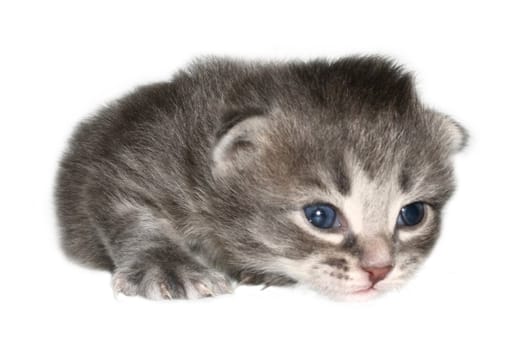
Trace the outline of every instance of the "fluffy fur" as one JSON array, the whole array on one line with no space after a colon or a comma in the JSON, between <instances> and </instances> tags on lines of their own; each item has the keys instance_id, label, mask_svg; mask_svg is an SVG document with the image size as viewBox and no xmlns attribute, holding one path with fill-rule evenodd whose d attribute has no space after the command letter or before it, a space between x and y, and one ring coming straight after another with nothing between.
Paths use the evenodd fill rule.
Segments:
<instances>
[{"instance_id":1,"label":"fluffy fur","mask_svg":"<svg viewBox=\"0 0 529 350\"><path fill-rule=\"evenodd\" d=\"M171 81L144 86L106 107L78 127L60 165L56 189L57 210L62 231L62 245L67 255L83 264L112 271L114 291L156 299L213 296L231 291L235 282L272 285L300 282L334 298L347 299L360 295L373 295L400 285L409 278L431 250L439 234L442 208L454 190L451 157L465 144L466 133L456 122L422 105L415 92L412 76L389 60L378 57L349 57L337 60L294 61L279 63L247 62L217 58L202 59L176 74ZM310 225L303 214L303 206L317 202L331 203L338 209L343 226L326 232ZM417 227L401 229L395 225L401 206L417 201L427 202L426 218ZM387 277L373 286L366 271L360 267L366 263L394 266Z\"/></svg>"}]
</instances>

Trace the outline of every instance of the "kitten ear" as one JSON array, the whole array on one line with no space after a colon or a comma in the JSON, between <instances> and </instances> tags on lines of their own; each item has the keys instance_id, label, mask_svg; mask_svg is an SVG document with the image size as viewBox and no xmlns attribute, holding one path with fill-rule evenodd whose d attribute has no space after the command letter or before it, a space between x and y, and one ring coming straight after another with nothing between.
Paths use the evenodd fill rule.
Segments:
<instances>
[{"instance_id":1,"label":"kitten ear","mask_svg":"<svg viewBox=\"0 0 529 350\"><path fill-rule=\"evenodd\" d=\"M222 127L217 133L217 141L213 149L212 156L213 163L212 168L213 174L217 176L225 175L231 171L243 168L253 159L255 158L259 150L259 145L263 143L265 138L264 131L267 126L267 118L258 111L252 110L240 112L231 112L223 118L224 122Z\"/></svg>"},{"instance_id":2,"label":"kitten ear","mask_svg":"<svg viewBox=\"0 0 529 350\"><path fill-rule=\"evenodd\" d=\"M441 134L442 142L448 145L451 154L458 153L466 147L468 140L468 133L464 127L450 117L446 115L436 112L430 111L433 115L434 122L433 125Z\"/></svg>"}]
</instances>

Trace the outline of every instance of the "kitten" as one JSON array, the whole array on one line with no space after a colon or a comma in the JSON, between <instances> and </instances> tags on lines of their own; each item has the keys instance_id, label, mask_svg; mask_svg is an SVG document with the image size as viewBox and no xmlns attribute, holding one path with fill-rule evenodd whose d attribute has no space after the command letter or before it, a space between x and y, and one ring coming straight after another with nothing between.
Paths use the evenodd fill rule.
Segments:
<instances>
[{"instance_id":1,"label":"kitten","mask_svg":"<svg viewBox=\"0 0 529 350\"><path fill-rule=\"evenodd\" d=\"M60 165L56 190L56 204L62 232L62 246L67 255L83 264L112 271L114 292L156 299L195 298L229 293L237 283L247 284L284 285L299 282L338 300L374 296L403 284L428 255L439 234L442 208L454 190L451 157L465 145L466 131L453 120L422 105L415 92L412 75L389 60L378 57L349 57L333 61L322 60L273 63L247 62L217 58L202 59L176 74L171 81L144 86L106 107L78 127Z\"/></svg>"}]
</instances>

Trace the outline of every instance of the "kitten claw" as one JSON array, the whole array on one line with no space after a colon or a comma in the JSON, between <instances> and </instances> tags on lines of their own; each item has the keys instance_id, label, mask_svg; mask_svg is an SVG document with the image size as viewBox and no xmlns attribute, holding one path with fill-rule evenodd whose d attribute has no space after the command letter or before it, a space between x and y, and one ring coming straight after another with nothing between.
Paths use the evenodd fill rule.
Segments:
<instances>
[{"instance_id":1,"label":"kitten claw","mask_svg":"<svg viewBox=\"0 0 529 350\"><path fill-rule=\"evenodd\" d=\"M172 300L173 298L167 287L165 283L161 282L159 286L160 288L160 293L163 299L168 300Z\"/></svg>"},{"instance_id":2,"label":"kitten claw","mask_svg":"<svg viewBox=\"0 0 529 350\"><path fill-rule=\"evenodd\" d=\"M123 274L121 274L117 273L113 275L112 280L112 287L114 295L114 297L118 297L120 293L127 296L131 296L136 295L136 288L128 282Z\"/></svg>"},{"instance_id":3,"label":"kitten claw","mask_svg":"<svg viewBox=\"0 0 529 350\"><path fill-rule=\"evenodd\" d=\"M221 274L217 272L210 272L200 280L196 279L192 281L186 289L188 293L188 298L193 299L200 298L211 297L223 294L228 294L233 292L233 287L231 281Z\"/></svg>"},{"instance_id":4,"label":"kitten claw","mask_svg":"<svg viewBox=\"0 0 529 350\"><path fill-rule=\"evenodd\" d=\"M213 295L212 291L206 286L202 283L200 282L196 282L192 284L199 293L201 295L205 297L209 297Z\"/></svg>"}]
</instances>

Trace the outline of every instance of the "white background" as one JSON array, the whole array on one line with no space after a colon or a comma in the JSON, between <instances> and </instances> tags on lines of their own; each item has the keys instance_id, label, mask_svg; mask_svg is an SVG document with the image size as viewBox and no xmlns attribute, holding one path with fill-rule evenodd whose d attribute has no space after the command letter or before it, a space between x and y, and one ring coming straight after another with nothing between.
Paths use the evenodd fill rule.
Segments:
<instances>
[{"instance_id":1,"label":"white background","mask_svg":"<svg viewBox=\"0 0 529 350\"><path fill-rule=\"evenodd\" d=\"M0 349L183 348L323 348L462 349L467 348L528 349L528 257L528 127L529 39L528 13L521 2L401 2L340 3L327 0L298 2L264 1L254 3L229 1L181 3L151 1L140 3L134 1L112 2L1 1L0 9L0 150L1 154L0 313ZM456 158L459 189L447 208L442 239L419 275L402 290L368 303L335 303L302 289L242 287L233 295L201 301L151 302L136 298L113 298L109 273L87 270L67 261L58 248L56 225L52 203L52 188L58 160L73 126L96 108L140 84L166 79L197 55L218 54L252 58L331 57L357 53L379 53L391 55L416 72L419 91L427 103L451 115L467 127L471 135L470 146Z\"/></svg>"}]
</instances>

